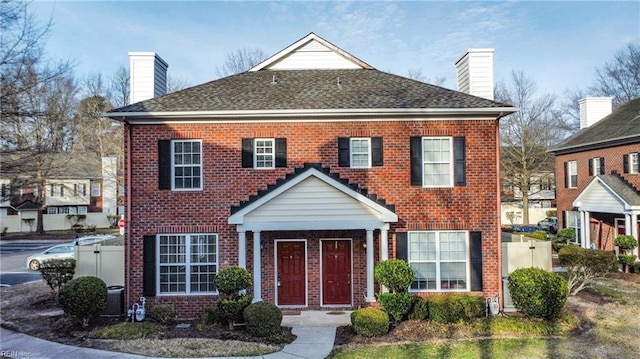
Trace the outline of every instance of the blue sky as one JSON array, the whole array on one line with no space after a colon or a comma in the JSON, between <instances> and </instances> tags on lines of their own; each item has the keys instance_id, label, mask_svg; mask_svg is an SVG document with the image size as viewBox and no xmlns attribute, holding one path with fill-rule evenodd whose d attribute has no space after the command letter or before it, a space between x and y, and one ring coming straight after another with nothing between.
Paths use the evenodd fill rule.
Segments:
<instances>
[{"instance_id":1,"label":"blue sky","mask_svg":"<svg viewBox=\"0 0 640 359\"><path fill-rule=\"evenodd\" d=\"M197 2L179 1L100 1L66 2L33 2L30 7L43 22L51 17L54 24L47 43L47 55L55 59L70 59L76 62L76 75L80 78L93 73L101 73L108 77L121 65L128 66L128 51L155 51L168 63L170 75L194 85L216 79L216 67L222 65L226 54L241 48L260 48L270 56L312 32L380 70L406 76L409 69L420 69L427 78L445 77L444 87L455 88L455 61L469 48L495 48L494 66L496 81L508 81L512 70L522 71L536 80L541 92L554 92L560 95L565 88L587 88L593 81L595 68L603 65L628 43L640 39L640 1L577 1L555 2L531 1L520 2L474 1L449 2L441 1L383 2L357 1L347 2L269 1L201 1Z\"/></svg>"}]
</instances>

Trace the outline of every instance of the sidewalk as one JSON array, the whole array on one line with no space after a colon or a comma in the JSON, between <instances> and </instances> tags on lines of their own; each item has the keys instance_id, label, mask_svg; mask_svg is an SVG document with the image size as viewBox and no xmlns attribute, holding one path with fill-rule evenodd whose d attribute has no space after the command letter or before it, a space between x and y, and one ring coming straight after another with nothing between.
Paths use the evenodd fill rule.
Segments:
<instances>
[{"instance_id":1,"label":"sidewalk","mask_svg":"<svg viewBox=\"0 0 640 359\"><path fill-rule=\"evenodd\" d=\"M295 341L285 346L282 351L258 357L249 357L256 359L262 358L267 359L323 359L332 351L337 326L349 324L349 311L339 315L332 315L325 312L311 312L303 312L299 315L288 315L283 317L282 326L292 326L292 333L297 336ZM107 351L66 345L37 338L21 333L14 332L0 327L0 358L60 359L83 359L87 358L96 359L116 358L129 359L154 359L146 356ZM229 357L235 359L243 359L239 357Z\"/></svg>"}]
</instances>

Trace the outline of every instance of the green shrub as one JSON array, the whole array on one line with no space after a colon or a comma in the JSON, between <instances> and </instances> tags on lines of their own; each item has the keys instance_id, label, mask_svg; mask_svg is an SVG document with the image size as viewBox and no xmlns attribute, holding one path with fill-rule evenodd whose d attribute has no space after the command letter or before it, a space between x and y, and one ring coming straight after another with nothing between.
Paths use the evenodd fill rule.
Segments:
<instances>
[{"instance_id":1,"label":"green shrub","mask_svg":"<svg viewBox=\"0 0 640 359\"><path fill-rule=\"evenodd\" d=\"M637 241L633 236L629 235L619 235L615 237L614 241L614 245L619 247L620 248L628 250L636 248L638 246L638 242Z\"/></svg>"},{"instance_id":2,"label":"green shrub","mask_svg":"<svg viewBox=\"0 0 640 359\"><path fill-rule=\"evenodd\" d=\"M640 274L640 262L633 264L630 269L632 273L639 274Z\"/></svg>"},{"instance_id":3,"label":"green shrub","mask_svg":"<svg viewBox=\"0 0 640 359\"><path fill-rule=\"evenodd\" d=\"M557 274L545 271L539 268L519 268L509 275L508 282L508 286L512 299L512 301L517 310L530 317L542 318L549 319L557 317L562 311L568 296L568 288L567 283L564 278Z\"/></svg>"},{"instance_id":4,"label":"green shrub","mask_svg":"<svg viewBox=\"0 0 640 359\"><path fill-rule=\"evenodd\" d=\"M253 296L251 295L243 295L238 297L230 298L223 298L219 299L216 303L217 313L217 317L222 320L222 324L228 324L230 329L233 329L233 321L240 321L243 317L243 312L251 303Z\"/></svg>"},{"instance_id":5,"label":"green shrub","mask_svg":"<svg viewBox=\"0 0 640 359\"><path fill-rule=\"evenodd\" d=\"M252 276L250 272L244 268L236 266L230 266L220 271L215 278L214 282L217 289L221 292L229 296L237 296L239 291L246 289L252 284Z\"/></svg>"},{"instance_id":6,"label":"green shrub","mask_svg":"<svg viewBox=\"0 0 640 359\"><path fill-rule=\"evenodd\" d=\"M565 242L556 240L552 242L552 247L555 252L559 253L559 251L563 248L567 246L573 246L575 245L565 243Z\"/></svg>"},{"instance_id":7,"label":"green shrub","mask_svg":"<svg viewBox=\"0 0 640 359\"><path fill-rule=\"evenodd\" d=\"M282 313L280 309L272 303L263 301L260 302L252 303L244 310L244 318L248 332L255 336L262 337L270 336L276 333L281 327Z\"/></svg>"},{"instance_id":8,"label":"green shrub","mask_svg":"<svg viewBox=\"0 0 640 359\"><path fill-rule=\"evenodd\" d=\"M58 294L62 286L73 279L74 273L75 275L76 260L72 258L66 259L50 259L43 261L40 265L39 270L42 275L43 280L44 280L54 293Z\"/></svg>"},{"instance_id":9,"label":"green shrub","mask_svg":"<svg viewBox=\"0 0 640 359\"><path fill-rule=\"evenodd\" d=\"M367 308L362 308L357 310L352 313L352 325L355 332L359 335L369 337L385 335L389 329L389 316L387 313L375 308L369 307Z\"/></svg>"},{"instance_id":10,"label":"green shrub","mask_svg":"<svg viewBox=\"0 0 640 359\"><path fill-rule=\"evenodd\" d=\"M413 294L408 292L404 292L400 293L379 293L378 299L381 305L388 314L396 321L401 321L404 317L410 310L413 303Z\"/></svg>"},{"instance_id":11,"label":"green shrub","mask_svg":"<svg viewBox=\"0 0 640 359\"><path fill-rule=\"evenodd\" d=\"M557 210L547 210L545 211L546 217L557 217Z\"/></svg>"},{"instance_id":12,"label":"green shrub","mask_svg":"<svg viewBox=\"0 0 640 359\"><path fill-rule=\"evenodd\" d=\"M393 293L406 292L415 278L413 270L406 261L399 259L391 259L380 262L374 267L374 279L380 284L388 288Z\"/></svg>"},{"instance_id":13,"label":"green shrub","mask_svg":"<svg viewBox=\"0 0 640 359\"><path fill-rule=\"evenodd\" d=\"M165 324L171 323L175 319L176 315L174 308L168 304L158 304L151 307L149 311L149 317L154 320L160 323Z\"/></svg>"},{"instance_id":14,"label":"green shrub","mask_svg":"<svg viewBox=\"0 0 640 359\"><path fill-rule=\"evenodd\" d=\"M428 301L420 297L415 297L412 307L408 315L408 319L413 320L423 320L428 319Z\"/></svg>"},{"instance_id":15,"label":"green shrub","mask_svg":"<svg viewBox=\"0 0 640 359\"><path fill-rule=\"evenodd\" d=\"M480 296L469 295L465 294L444 294L440 295L435 295L428 298L429 319L439 323L454 323L462 321L470 321L479 317L485 316L486 312L486 303L484 298Z\"/></svg>"},{"instance_id":16,"label":"green shrub","mask_svg":"<svg viewBox=\"0 0 640 359\"><path fill-rule=\"evenodd\" d=\"M525 233L525 236L536 239L541 240L545 240L547 239L547 235L546 231L541 230L537 230L537 231L529 233Z\"/></svg>"},{"instance_id":17,"label":"green shrub","mask_svg":"<svg viewBox=\"0 0 640 359\"><path fill-rule=\"evenodd\" d=\"M217 307L205 307L203 310L201 317L201 322L206 325L211 325L219 323L221 323L224 319L220 318L219 313L217 309Z\"/></svg>"},{"instance_id":18,"label":"green shrub","mask_svg":"<svg viewBox=\"0 0 640 359\"><path fill-rule=\"evenodd\" d=\"M558 231L556 235L559 238L561 238L565 240L565 242L568 240L577 238L576 237L576 232L574 228L568 227L569 228L564 228Z\"/></svg>"},{"instance_id":19,"label":"green shrub","mask_svg":"<svg viewBox=\"0 0 640 359\"><path fill-rule=\"evenodd\" d=\"M107 287L104 281L96 277L88 276L73 279L64 285L60 291L59 299L64 312L81 321L82 325L86 327L90 320L98 316L102 311L106 304L108 293Z\"/></svg>"},{"instance_id":20,"label":"green shrub","mask_svg":"<svg viewBox=\"0 0 640 359\"><path fill-rule=\"evenodd\" d=\"M623 264L625 272L628 273L630 268L635 262L637 258L637 255L629 253L622 253L618 255L618 261L622 264Z\"/></svg>"},{"instance_id":21,"label":"green shrub","mask_svg":"<svg viewBox=\"0 0 640 359\"><path fill-rule=\"evenodd\" d=\"M560 266L566 269L568 291L573 296L586 287L592 279L602 275L610 270L613 266L617 266L615 255L611 252L600 250L592 250L573 245L569 245L564 247L559 251L558 255Z\"/></svg>"}]
</instances>

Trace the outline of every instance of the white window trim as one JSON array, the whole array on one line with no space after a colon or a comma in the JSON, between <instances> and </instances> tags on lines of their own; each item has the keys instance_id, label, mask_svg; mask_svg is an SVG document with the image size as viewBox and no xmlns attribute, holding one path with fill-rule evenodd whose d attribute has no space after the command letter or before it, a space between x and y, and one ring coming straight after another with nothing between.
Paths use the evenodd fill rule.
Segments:
<instances>
[{"instance_id":1,"label":"white window trim","mask_svg":"<svg viewBox=\"0 0 640 359\"><path fill-rule=\"evenodd\" d=\"M628 159L629 157L629 173L632 174L636 174L640 173L640 154L638 153L630 153ZM635 169L634 168L634 162L638 164L637 165Z\"/></svg>"},{"instance_id":2,"label":"white window trim","mask_svg":"<svg viewBox=\"0 0 640 359\"><path fill-rule=\"evenodd\" d=\"M202 191L204 184L204 174L203 170L204 156L204 151L202 143L202 140L192 140L172 140L170 145L171 149L171 183L172 191ZM190 142L194 143L196 142L200 144L200 164L198 165L193 164L185 165L180 165L179 167L200 167L200 187L182 188L176 188L175 175L176 164L175 163L175 148L174 144L178 142L184 142L182 143Z\"/></svg>"},{"instance_id":3,"label":"white window trim","mask_svg":"<svg viewBox=\"0 0 640 359\"><path fill-rule=\"evenodd\" d=\"M371 137L354 137L350 139L349 147L349 152L350 168L372 168L372 152ZM353 144L354 140L361 141L366 141L368 145L368 150L366 154L367 155L367 165L363 166L354 165L353 159L354 155L361 155L366 153L362 152L354 152L353 148L354 148Z\"/></svg>"},{"instance_id":4,"label":"white window trim","mask_svg":"<svg viewBox=\"0 0 640 359\"><path fill-rule=\"evenodd\" d=\"M93 182L95 183L91 183L90 188L90 197L99 197L101 196L102 188L101 184L97 182Z\"/></svg>"},{"instance_id":5,"label":"white window trim","mask_svg":"<svg viewBox=\"0 0 640 359\"><path fill-rule=\"evenodd\" d=\"M56 207L47 207L47 214L58 214L58 208Z\"/></svg>"},{"instance_id":6,"label":"white window trim","mask_svg":"<svg viewBox=\"0 0 640 359\"><path fill-rule=\"evenodd\" d=\"M78 209L77 213L80 214L87 214L88 212L87 206L78 206L77 209Z\"/></svg>"},{"instance_id":7,"label":"white window trim","mask_svg":"<svg viewBox=\"0 0 640 359\"><path fill-rule=\"evenodd\" d=\"M453 136L430 136L428 137L422 137L421 142L422 169L422 178L423 188L454 188L454 165L453 142ZM425 145L425 140L440 140L446 138L449 140L449 149L450 157L448 162L449 166L449 173L450 177L449 184L445 185L425 185L425 176L424 169L426 162L424 157ZM428 162L431 163L446 163L444 162Z\"/></svg>"},{"instance_id":8,"label":"white window trim","mask_svg":"<svg viewBox=\"0 0 640 359\"><path fill-rule=\"evenodd\" d=\"M194 265L190 262L191 248L191 236L206 235L206 236L213 235L216 239L216 263L215 261L216 269L216 276L220 271L220 255L219 248L220 236L216 233L164 233L160 234L157 234L155 243L156 247L156 254L155 258L156 268L156 296L176 296L187 295L191 296L212 295L218 295L220 291L202 292L195 292L191 293L190 286L191 266ZM185 292L160 292L160 275L161 277L160 268L160 236L186 236L186 243L185 258L189 262L184 263L185 269ZM211 265L211 263L203 264L201 265Z\"/></svg>"},{"instance_id":9,"label":"white window trim","mask_svg":"<svg viewBox=\"0 0 640 359\"><path fill-rule=\"evenodd\" d=\"M470 291L470 263L471 263L469 247L469 231L445 230L440 231L409 231L407 237L407 261L410 266L412 262L419 263L436 263L436 289L412 289L410 286L408 291L416 293L425 292L466 292ZM411 233L423 233L421 232L430 233L436 233L436 239L435 243L436 247L436 259L433 261L412 261L410 257L411 256L410 245L410 237ZM465 240L466 256L465 260L454 260L440 261L440 233L465 233ZM440 265L442 262L449 263L465 263L466 287L464 288L441 288L442 281L440 271Z\"/></svg>"},{"instance_id":10,"label":"white window trim","mask_svg":"<svg viewBox=\"0 0 640 359\"><path fill-rule=\"evenodd\" d=\"M591 159L592 163L593 176L597 176L600 175L601 170L600 165L601 162L600 161L601 157L596 157Z\"/></svg>"},{"instance_id":11,"label":"white window trim","mask_svg":"<svg viewBox=\"0 0 640 359\"><path fill-rule=\"evenodd\" d=\"M573 160L574 161L568 161L567 169L568 171L568 175L567 173L568 179L568 188L570 188L574 189L578 187L578 176L577 161ZM576 179L576 181L575 186L572 182L572 176L575 175ZM573 170L575 171L572 171L572 164L573 166Z\"/></svg>"},{"instance_id":12,"label":"white window trim","mask_svg":"<svg viewBox=\"0 0 640 359\"><path fill-rule=\"evenodd\" d=\"M276 149L275 138L255 138L253 142L253 168L259 170L268 170L275 169L276 154L275 156ZM272 153L270 154L271 158L272 165L268 167L258 167L258 143L259 141L271 142ZM263 153L259 155L264 155Z\"/></svg>"}]
</instances>

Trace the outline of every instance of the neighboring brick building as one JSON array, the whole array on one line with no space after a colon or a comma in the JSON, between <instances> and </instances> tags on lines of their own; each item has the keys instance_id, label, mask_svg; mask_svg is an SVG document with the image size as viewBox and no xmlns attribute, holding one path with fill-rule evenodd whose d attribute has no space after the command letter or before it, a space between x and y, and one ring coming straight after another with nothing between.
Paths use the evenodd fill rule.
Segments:
<instances>
[{"instance_id":1,"label":"neighboring brick building","mask_svg":"<svg viewBox=\"0 0 640 359\"><path fill-rule=\"evenodd\" d=\"M406 258L419 276L410 289L422 295L438 292L470 292L486 296L501 293L500 212L498 162L498 119L516 110L508 105L379 71L312 33L248 71L111 111L108 116L126 123L127 191L127 294L129 302L146 295L148 303L171 303L182 317L195 317L218 297L212 281L218 270L234 264L247 268L254 274L253 301L266 300L288 308L355 308L375 301L374 264L390 257ZM457 62L460 87L492 96L493 50L480 49L468 53ZM146 64L136 63L132 68L146 68L162 78L166 63L150 52ZM132 62L140 59L138 52Z\"/></svg>"},{"instance_id":2,"label":"neighboring brick building","mask_svg":"<svg viewBox=\"0 0 640 359\"><path fill-rule=\"evenodd\" d=\"M637 239L639 234L640 196L640 179L639 162L640 142L640 99L633 100L621 106L612 113L606 115L611 110L611 98L605 98L605 105L609 110L589 118L589 109L603 100L602 98L587 98L581 101L581 130L550 150L556 155L556 166L558 219L560 228L573 227L577 229L576 242L583 246L609 250L614 250L613 241L617 234L631 234Z\"/></svg>"}]
</instances>

